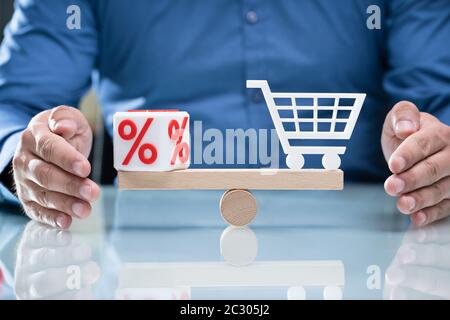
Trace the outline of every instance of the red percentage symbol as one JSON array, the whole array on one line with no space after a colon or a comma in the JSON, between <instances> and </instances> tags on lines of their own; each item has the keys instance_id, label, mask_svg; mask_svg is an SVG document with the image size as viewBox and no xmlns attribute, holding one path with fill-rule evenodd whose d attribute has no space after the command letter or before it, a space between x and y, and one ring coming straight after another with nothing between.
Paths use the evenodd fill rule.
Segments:
<instances>
[{"instance_id":1,"label":"red percentage symbol","mask_svg":"<svg viewBox=\"0 0 450 320\"><path fill-rule=\"evenodd\" d=\"M138 147L139 147L138 155L141 162L145 164L151 164L155 162L157 158L157 149L153 144L149 143L145 143L140 145L144 136L148 130L154 118L147 118L147 119L139 133L136 124L131 120L127 119L120 122L118 129L119 136L124 140L128 141L129 140L135 139L128 153L124 159L121 165L128 165L132 157L135 153ZM149 150L151 153L150 158L145 155L145 150ZM126 128L129 128L129 133L125 132Z\"/></svg>"},{"instance_id":2,"label":"red percentage symbol","mask_svg":"<svg viewBox=\"0 0 450 320\"><path fill-rule=\"evenodd\" d=\"M185 142L181 142L187 123L189 117L184 117L180 128L179 122L176 120L171 120L168 127L168 135L171 140L177 142L173 152L170 164L174 166L178 154L179 159L183 164L188 160L189 156L189 145Z\"/></svg>"}]
</instances>

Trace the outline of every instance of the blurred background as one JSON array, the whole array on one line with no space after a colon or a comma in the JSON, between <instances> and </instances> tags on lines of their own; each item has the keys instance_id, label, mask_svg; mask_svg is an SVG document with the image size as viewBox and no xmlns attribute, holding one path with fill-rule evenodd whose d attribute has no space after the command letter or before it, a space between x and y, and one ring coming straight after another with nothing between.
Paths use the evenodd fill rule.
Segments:
<instances>
[{"instance_id":1,"label":"blurred background","mask_svg":"<svg viewBox=\"0 0 450 320\"><path fill-rule=\"evenodd\" d=\"M115 176L115 170L113 170L112 147L112 142L109 136L104 129L102 115L94 94L91 90L81 101L79 107L88 120L94 133L94 143L90 158L92 165L92 179L98 183L107 184L113 183ZM0 0L0 43L3 39L3 33L4 29L10 20L14 10L14 0Z\"/></svg>"},{"instance_id":2,"label":"blurred background","mask_svg":"<svg viewBox=\"0 0 450 320\"><path fill-rule=\"evenodd\" d=\"M0 3L0 27L2 31L12 15L13 9L13 0L1 0ZM3 38L3 31L0 36L0 40L4 39Z\"/></svg>"}]
</instances>

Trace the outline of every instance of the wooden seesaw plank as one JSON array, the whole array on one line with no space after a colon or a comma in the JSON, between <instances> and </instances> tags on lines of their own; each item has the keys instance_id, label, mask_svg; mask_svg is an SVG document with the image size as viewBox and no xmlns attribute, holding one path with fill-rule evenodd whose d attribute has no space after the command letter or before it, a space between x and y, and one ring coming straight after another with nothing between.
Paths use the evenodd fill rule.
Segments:
<instances>
[{"instance_id":1,"label":"wooden seesaw plank","mask_svg":"<svg viewBox=\"0 0 450 320\"><path fill-rule=\"evenodd\" d=\"M217 190L238 189L261 190L343 190L343 170L307 169L296 171L285 169L188 169L165 172L118 171L118 183L119 189L126 189L175 190L205 190L210 189Z\"/></svg>"}]
</instances>

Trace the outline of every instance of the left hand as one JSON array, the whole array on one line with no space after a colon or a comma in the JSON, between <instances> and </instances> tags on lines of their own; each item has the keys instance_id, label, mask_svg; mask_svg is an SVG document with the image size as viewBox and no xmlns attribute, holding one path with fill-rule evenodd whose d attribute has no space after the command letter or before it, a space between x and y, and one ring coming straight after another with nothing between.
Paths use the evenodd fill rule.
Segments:
<instances>
[{"instance_id":1,"label":"left hand","mask_svg":"<svg viewBox=\"0 0 450 320\"><path fill-rule=\"evenodd\" d=\"M52 228L34 221L30 221L25 228L18 246L15 266L14 279L15 293L18 299L35 300L49 299L66 300L80 299L82 300L93 299L93 286L98 280L101 274L99 266L93 259L92 247L87 244L87 240L81 233L79 239L73 239L71 231Z\"/></svg>"},{"instance_id":2,"label":"left hand","mask_svg":"<svg viewBox=\"0 0 450 320\"><path fill-rule=\"evenodd\" d=\"M413 103L403 101L396 104L388 114L385 120L381 140L383 152L392 174L385 182L385 190L389 195L398 197L397 206L401 212L410 216L415 225L422 226L444 218L450 215L450 127L428 113L420 112Z\"/></svg>"}]
</instances>

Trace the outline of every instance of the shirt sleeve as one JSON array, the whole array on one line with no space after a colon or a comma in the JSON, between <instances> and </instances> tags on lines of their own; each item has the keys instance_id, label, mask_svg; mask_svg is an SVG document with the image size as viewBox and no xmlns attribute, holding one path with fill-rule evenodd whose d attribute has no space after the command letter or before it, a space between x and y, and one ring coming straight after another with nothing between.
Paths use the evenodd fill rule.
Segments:
<instances>
[{"instance_id":1,"label":"shirt sleeve","mask_svg":"<svg viewBox=\"0 0 450 320\"><path fill-rule=\"evenodd\" d=\"M422 111L431 113L448 125L450 124L450 47L449 43L450 35L450 8L448 0L436 0L432 1L420 0L389 0L388 5L388 12L386 24L387 29L387 53L388 71L384 80L384 87L392 99L392 103L402 100L408 100L414 102Z\"/></svg>"},{"instance_id":2,"label":"shirt sleeve","mask_svg":"<svg viewBox=\"0 0 450 320\"><path fill-rule=\"evenodd\" d=\"M76 106L82 96L90 86L91 73L95 66L97 53L97 35L95 13L89 0L16 0L14 13L12 19L5 29L3 42L0 48L0 173L8 169L21 133L33 116L42 111L62 104ZM2 184L0 188L0 202L15 199L10 191ZM73 19L79 19L79 25L75 24Z\"/></svg>"}]
</instances>

